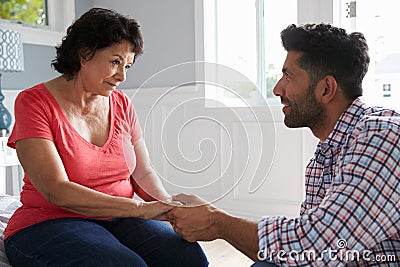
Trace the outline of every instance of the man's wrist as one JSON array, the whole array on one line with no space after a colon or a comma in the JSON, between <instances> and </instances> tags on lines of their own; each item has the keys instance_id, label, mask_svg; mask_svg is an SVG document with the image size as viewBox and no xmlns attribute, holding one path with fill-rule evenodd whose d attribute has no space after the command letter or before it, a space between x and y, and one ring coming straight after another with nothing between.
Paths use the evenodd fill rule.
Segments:
<instances>
[{"instance_id":1,"label":"man's wrist","mask_svg":"<svg viewBox=\"0 0 400 267\"><path fill-rule=\"evenodd\" d=\"M232 217L229 214L222 210L217 208L214 208L211 213L211 220L213 223L214 232L216 233L218 239L224 239L226 236L226 231L225 231L230 217Z\"/></svg>"}]
</instances>

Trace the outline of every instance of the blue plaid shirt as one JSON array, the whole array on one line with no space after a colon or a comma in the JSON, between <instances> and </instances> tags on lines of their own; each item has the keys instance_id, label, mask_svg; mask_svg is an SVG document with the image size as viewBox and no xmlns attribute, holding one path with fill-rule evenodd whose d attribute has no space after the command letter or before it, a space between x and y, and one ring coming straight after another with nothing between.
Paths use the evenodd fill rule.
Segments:
<instances>
[{"instance_id":1,"label":"blue plaid shirt","mask_svg":"<svg viewBox=\"0 0 400 267\"><path fill-rule=\"evenodd\" d=\"M358 97L343 113L328 138L318 144L315 154L306 167L306 197L301 206L300 216L296 218L276 217L264 217L259 223L258 228L260 255L282 266L400 266L400 114L392 110L373 107L368 107Z\"/></svg>"}]
</instances>

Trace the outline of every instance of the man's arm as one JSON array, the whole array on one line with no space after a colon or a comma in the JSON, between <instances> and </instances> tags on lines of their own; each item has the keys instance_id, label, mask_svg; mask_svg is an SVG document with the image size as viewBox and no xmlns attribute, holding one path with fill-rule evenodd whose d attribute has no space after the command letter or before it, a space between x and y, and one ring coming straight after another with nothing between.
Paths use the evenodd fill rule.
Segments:
<instances>
[{"instance_id":1,"label":"man's arm","mask_svg":"<svg viewBox=\"0 0 400 267\"><path fill-rule=\"evenodd\" d=\"M218 227L220 234L220 238L225 240L237 249L243 253L251 259L257 261L257 256L259 248L258 245L258 238L257 231L258 229L257 222L249 221L242 218L232 216L226 213L222 212L217 217L216 221L219 225Z\"/></svg>"},{"instance_id":2,"label":"man's arm","mask_svg":"<svg viewBox=\"0 0 400 267\"><path fill-rule=\"evenodd\" d=\"M224 239L237 249L253 260L257 260L258 246L257 223L233 216L197 197L193 195L180 194L173 197L173 200L181 202L184 206L175 208L169 212L169 218L176 232L182 236L186 240L190 242L201 241L209 241L217 239Z\"/></svg>"},{"instance_id":3,"label":"man's arm","mask_svg":"<svg viewBox=\"0 0 400 267\"><path fill-rule=\"evenodd\" d=\"M181 208L174 208L168 215L168 219L175 218L176 231L189 241L223 238L254 260L256 253L257 234L254 229L258 228L259 247L264 250L264 257L269 258L276 263L281 265L283 260L286 266L310 265L318 261L325 266L333 266L344 265L353 259L344 256L333 260L327 252L342 249L360 252L372 250L371 257L394 249L396 243L388 239L392 236L396 237L400 230L398 222L399 214L399 177L400 138L398 129L383 129L378 132L359 134L348 150L346 155L340 165L340 171L334 179L335 183L333 187L321 202L319 206L309 210L297 218L287 218L283 216L271 216L263 218L257 226L249 222L243 222L239 219L227 214L211 205L199 202L197 207ZM185 204L187 196L183 195L175 198ZM360 265L367 263L364 259L360 258ZM195 196L189 196L189 200L197 200ZM293 250L296 254L290 254ZM345 245L341 248L343 241Z\"/></svg>"}]
</instances>

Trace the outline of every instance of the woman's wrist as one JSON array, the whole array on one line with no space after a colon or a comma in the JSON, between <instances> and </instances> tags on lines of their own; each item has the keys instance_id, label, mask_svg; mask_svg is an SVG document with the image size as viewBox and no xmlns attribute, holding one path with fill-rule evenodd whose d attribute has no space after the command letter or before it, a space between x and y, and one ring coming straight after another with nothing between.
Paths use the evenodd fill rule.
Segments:
<instances>
[{"instance_id":1,"label":"woman's wrist","mask_svg":"<svg viewBox=\"0 0 400 267\"><path fill-rule=\"evenodd\" d=\"M159 201L161 202L168 203L172 202L172 196L168 194L160 194L155 196L154 196L148 201Z\"/></svg>"}]
</instances>

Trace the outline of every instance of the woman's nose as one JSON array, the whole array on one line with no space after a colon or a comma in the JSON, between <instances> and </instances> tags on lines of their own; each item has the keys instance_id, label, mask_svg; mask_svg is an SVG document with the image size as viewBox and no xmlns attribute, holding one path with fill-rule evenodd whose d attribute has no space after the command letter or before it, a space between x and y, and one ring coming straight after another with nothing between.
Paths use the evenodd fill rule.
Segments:
<instances>
[{"instance_id":1,"label":"woman's nose","mask_svg":"<svg viewBox=\"0 0 400 267\"><path fill-rule=\"evenodd\" d=\"M119 66L117 73L115 75L118 81L120 82L124 82L126 79L126 71L125 67L121 66L120 68Z\"/></svg>"}]
</instances>

